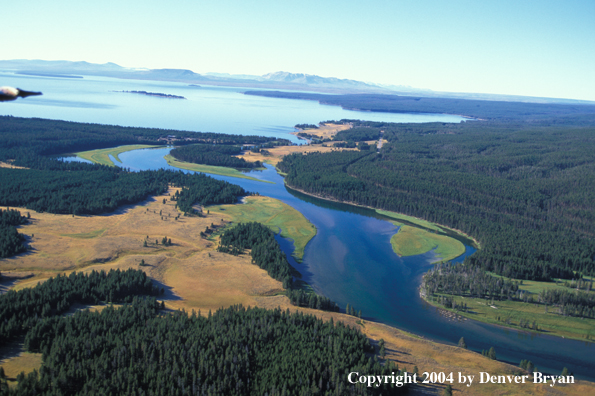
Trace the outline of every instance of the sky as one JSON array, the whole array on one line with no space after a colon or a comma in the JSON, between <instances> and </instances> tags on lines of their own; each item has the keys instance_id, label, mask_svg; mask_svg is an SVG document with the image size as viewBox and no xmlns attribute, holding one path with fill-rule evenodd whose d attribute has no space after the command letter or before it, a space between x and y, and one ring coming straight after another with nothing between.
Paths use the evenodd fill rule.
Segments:
<instances>
[{"instance_id":1,"label":"sky","mask_svg":"<svg viewBox=\"0 0 595 396\"><path fill-rule=\"evenodd\" d=\"M1 59L32 59L85 61L95 63L113 62L124 67L189 69L197 73L211 72L260 75L277 71L302 73L450 92L484 93L595 100L595 0L562 0L558 1L492 0L462 1L458 0L366 1L334 0L300 1L171 0L167 1L141 0L68 1L18 0L2 4L3 31L0 41Z\"/></svg>"}]
</instances>

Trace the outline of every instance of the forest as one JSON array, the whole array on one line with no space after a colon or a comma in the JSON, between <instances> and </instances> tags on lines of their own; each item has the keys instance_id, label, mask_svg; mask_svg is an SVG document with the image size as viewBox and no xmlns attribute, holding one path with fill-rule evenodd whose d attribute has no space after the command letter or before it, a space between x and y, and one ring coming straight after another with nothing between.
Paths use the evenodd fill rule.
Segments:
<instances>
[{"instance_id":1,"label":"forest","mask_svg":"<svg viewBox=\"0 0 595 396\"><path fill-rule=\"evenodd\" d=\"M399 367L390 362L382 365L368 339L360 332L339 322L325 321L302 313L235 306L204 316L193 311L190 315L184 311L167 312L152 298L141 298L131 295L152 293L153 287L142 271L129 270L125 272L78 274L51 279L31 289L0 296L1 316L26 327L25 345L26 351L42 353L44 365L27 375L19 374L16 387L9 388L0 383L0 393L4 395L75 395L90 394L115 395L312 395L378 395L398 394L407 389L390 385L368 388L363 384L352 385L344 381L349 372L356 371L372 375L400 375ZM80 310L69 317L58 315L72 298L84 299L88 302L125 300L130 302L118 308L110 305L99 312ZM117 295L108 295L118 289Z\"/></svg>"},{"instance_id":2,"label":"forest","mask_svg":"<svg viewBox=\"0 0 595 396\"><path fill-rule=\"evenodd\" d=\"M241 158L234 157L242 153L242 146L194 144L174 148L170 151L170 155L181 161L199 164L229 167L243 170L247 170L262 167L261 161L249 162Z\"/></svg>"},{"instance_id":3,"label":"forest","mask_svg":"<svg viewBox=\"0 0 595 396\"><path fill-rule=\"evenodd\" d=\"M130 269L126 271L116 270L86 273L78 272L73 272L68 276L57 276L39 284L35 287L17 291L11 290L0 296L0 346L6 345L12 339L22 335L37 324L40 320L62 314L70 309L71 305L75 303L94 305L103 302L115 303L132 302L132 295L158 295L161 291L157 289L143 271Z\"/></svg>"},{"instance_id":4,"label":"forest","mask_svg":"<svg viewBox=\"0 0 595 396\"><path fill-rule=\"evenodd\" d=\"M459 115L487 120L521 120L549 118L572 115L595 114L595 106L584 104L548 104L524 102L480 100L418 97L381 94L354 94L334 95L298 92L264 91L248 91L244 93L250 95L290 99L313 100L326 105L338 105L345 109L380 112L403 113L443 113Z\"/></svg>"},{"instance_id":5,"label":"forest","mask_svg":"<svg viewBox=\"0 0 595 396\"><path fill-rule=\"evenodd\" d=\"M0 147L0 161L14 160L13 164L25 167L40 169L47 166L51 167L57 161L49 161L49 156L60 155L89 150L114 147L122 145L137 144L165 145L173 143L179 145L199 143L232 145L257 144L277 142L277 138L185 131L130 127L82 123L31 118L21 118L9 116L0 116L0 139L3 143Z\"/></svg>"},{"instance_id":6,"label":"forest","mask_svg":"<svg viewBox=\"0 0 595 396\"><path fill-rule=\"evenodd\" d=\"M378 140L381 135L381 129L376 127L364 126L360 126L352 128L346 130L340 131L335 135L333 140L344 141L362 142L363 141Z\"/></svg>"},{"instance_id":7,"label":"forest","mask_svg":"<svg viewBox=\"0 0 595 396\"><path fill-rule=\"evenodd\" d=\"M594 117L573 119L543 120L531 122L469 122L458 124L401 124L354 122L355 127L381 128L387 141L379 153L367 151L319 153L286 156L277 167L287 174L286 183L290 187L323 197L403 213L460 230L478 240L482 248L466 260L470 265L511 278L549 281L556 277L570 279L595 274L595 156L595 136Z\"/></svg>"},{"instance_id":8,"label":"forest","mask_svg":"<svg viewBox=\"0 0 595 396\"><path fill-rule=\"evenodd\" d=\"M293 305L336 312L340 312L338 305L329 299L311 292L306 292L294 283L293 275L297 272L289 263L274 234L268 227L256 222L241 223L231 229L224 232L221 236L218 251L236 255L244 253L244 249L251 249L252 263L267 271L269 276L283 283L283 288L287 289L287 295Z\"/></svg>"}]
</instances>

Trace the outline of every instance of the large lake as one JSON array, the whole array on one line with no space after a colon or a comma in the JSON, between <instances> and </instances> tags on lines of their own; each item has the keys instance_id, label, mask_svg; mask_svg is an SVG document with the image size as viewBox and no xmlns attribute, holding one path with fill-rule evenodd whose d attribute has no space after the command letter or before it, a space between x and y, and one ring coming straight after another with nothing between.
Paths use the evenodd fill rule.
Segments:
<instances>
[{"instance_id":1,"label":"large lake","mask_svg":"<svg viewBox=\"0 0 595 396\"><path fill-rule=\"evenodd\" d=\"M26 90L43 92L42 96L30 97L12 102L4 102L0 108L0 115L10 115L24 117L35 117L104 124L236 134L282 137L297 142L297 138L289 133L295 131L293 126L302 123L316 124L327 120L356 119L395 122L461 122L464 117L442 114L405 114L379 113L344 110L338 106L325 106L313 101L268 98L243 94L247 89L202 86L195 87L182 83L117 79L100 77L66 78L35 77L0 72L0 86L13 86ZM116 91L144 91L183 96L188 99L169 99L131 93L115 92Z\"/></svg>"},{"instance_id":2,"label":"large lake","mask_svg":"<svg viewBox=\"0 0 595 396\"><path fill-rule=\"evenodd\" d=\"M292 263L314 289L336 301L343 309L347 303L362 311L364 317L392 325L433 340L454 344L463 336L471 349L480 350L494 346L499 359L518 365L521 359L532 360L540 371L558 374L565 365L579 377L595 380L593 344L512 330L468 320L460 321L446 319L438 311L421 300L417 290L421 275L431 267L432 253L408 258L398 258L391 249L390 238L397 230L394 226L370 210L315 199L286 189L282 178L269 166L265 172L252 172L252 176L275 182L271 184L241 179L213 176L242 186L248 190L282 200L298 210L316 226L317 234L306 247L303 264ZM243 95L241 89L204 87L194 88L184 84L99 78L67 79L20 76L0 72L1 85L12 85L23 89L44 91L44 95L2 104L0 114L28 117L37 117L99 123L229 133L254 134L294 139L292 126L298 123L316 123L325 120L346 118L398 122L460 122L462 117L437 114L396 114L349 111L333 106L323 106L311 101L274 99ZM137 170L169 168L163 158L169 148L149 150L138 150L121 154L122 166ZM186 96L188 100L165 99L134 94L110 92L118 90L139 90ZM280 240L285 251L292 252L291 241ZM466 254L472 254L474 250L468 246Z\"/></svg>"}]
</instances>

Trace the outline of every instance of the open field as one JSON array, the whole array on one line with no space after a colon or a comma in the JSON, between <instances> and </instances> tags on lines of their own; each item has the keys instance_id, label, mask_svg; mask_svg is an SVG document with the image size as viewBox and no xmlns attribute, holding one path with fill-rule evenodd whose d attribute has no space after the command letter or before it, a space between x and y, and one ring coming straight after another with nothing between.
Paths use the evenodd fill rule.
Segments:
<instances>
[{"instance_id":1,"label":"open field","mask_svg":"<svg viewBox=\"0 0 595 396\"><path fill-rule=\"evenodd\" d=\"M121 162L118 156L121 153L138 149L151 148L161 147L162 146L148 145L127 145L111 148L94 150L79 152L74 154L81 158L88 160L92 162L104 165L111 166L116 166L110 157L110 155L114 157L118 162Z\"/></svg>"},{"instance_id":2,"label":"open field","mask_svg":"<svg viewBox=\"0 0 595 396\"><path fill-rule=\"evenodd\" d=\"M334 151L349 150L355 150L357 149L336 148L328 146L328 142L326 148L320 144L314 144L297 146L283 146L266 149L270 154L268 155L264 155L250 152L246 152L241 155L235 156L251 162L258 161L265 162L275 166L281 161L283 156L295 153L321 152L322 153Z\"/></svg>"},{"instance_id":3,"label":"open field","mask_svg":"<svg viewBox=\"0 0 595 396\"><path fill-rule=\"evenodd\" d=\"M30 252L0 261L0 270L7 275L30 274L35 276L15 282L14 289L34 286L38 282L60 273L68 274L72 271L86 271L116 268L139 268L166 287L166 295L172 308L181 307L179 302L209 310L240 303L247 305L257 305L257 297L272 295L282 291L281 283L267 276L265 271L251 264L248 254L238 257L216 252L216 244L199 236L206 226L218 228L228 225L219 214L211 214L206 217L182 216L176 222L175 217L179 214L174 202L167 200L169 195L156 197L138 205L124 208L113 214L101 216L86 216L56 215L31 211L31 223L18 228L20 232L29 236ZM172 240L173 246L163 246L160 241L165 235ZM140 261L145 260L146 265L141 267ZM143 246L146 239L147 247Z\"/></svg>"},{"instance_id":4,"label":"open field","mask_svg":"<svg viewBox=\"0 0 595 396\"><path fill-rule=\"evenodd\" d=\"M13 344L0 349L0 365L4 370L8 380L9 386L16 385L16 377L22 372L27 374L40 367L42 363L42 354L36 353L22 352L22 344Z\"/></svg>"},{"instance_id":5,"label":"open field","mask_svg":"<svg viewBox=\"0 0 595 396\"><path fill-rule=\"evenodd\" d=\"M395 222L395 224L400 226L398 233L392 236L391 243L394 251L400 256L409 256L423 254L433 249L437 257L437 261L449 261L459 256L465 252L465 246L459 241L444 235L437 234L420 228L400 224Z\"/></svg>"},{"instance_id":6,"label":"open field","mask_svg":"<svg viewBox=\"0 0 595 396\"><path fill-rule=\"evenodd\" d=\"M338 132L352 128L352 125L348 124L325 124L320 126L316 129L300 129L299 132L293 132L292 134L296 135L300 132L304 132L318 137L322 139L329 138L327 139L332 139Z\"/></svg>"},{"instance_id":7,"label":"open field","mask_svg":"<svg viewBox=\"0 0 595 396\"><path fill-rule=\"evenodd\" d=\"M262 182L271 183L271 182L255 178L233 168L217 166L204 165L180 161L176 159L172 156L168 154L168 155L164 157L169 165L178 168L198 172L214 174L225 176L240 178L258 181Z\"/></svg>"},{"instance_id":8,"label":"open field","mask_svg":"<svg viewBox=\"0 0 595 396\"><path fill-rule=\"evenodd\" d=\"M316 228L299 212L285 203L268 197L257 196L245 197L245 203L242 205L215 205L208 207L210 213L219 215L228 221L235 223L243 222L244 223L255 221L266 225L272 228L277 232L281 231L281 236L293 240L295 248L293 255L298 261L302 260L306 244L316 235Z\"/></svg>"}]
</instances>

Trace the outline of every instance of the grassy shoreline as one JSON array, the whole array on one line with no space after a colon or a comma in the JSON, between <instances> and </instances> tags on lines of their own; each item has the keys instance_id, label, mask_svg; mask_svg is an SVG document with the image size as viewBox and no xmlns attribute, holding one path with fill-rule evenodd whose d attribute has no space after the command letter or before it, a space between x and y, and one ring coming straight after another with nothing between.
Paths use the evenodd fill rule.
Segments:
<instances>
[{"instance_id":1,"label":"grassy shoreline","mask_svg":"<svg viewBox=\"0 0 595 396\"><path fill-rule=\"evenodd\" d=\"M92 150L74 153L77 156L95 163L108 166L115 166L115 163L111 160L110 155L111 155L119 162L121 162L118 155L124 152L140 149L153 148L163 147L162 146L152 145L126 145L112 148Z\"/></svg>"},{"instance_id":2,"label":"grassy shoreline","mask_svg":"<svg viewBox=\"0 0 595 396\"><path fill-rule=\"evenodd\" d=\"M260 196L251 196L245 198L245 203L241 205L214 205L207 208L211 214L215 214L228 217L233 223L257 221L272 228L277 232L281 231L281 236L293 241L295 249L292 255L298 262L302 261L305 248L308 242L315 236L317 231L314 225L307 220L301 213L288 205L278 200L272 198Z\"/></svg>"},{"instance_id":3,"label":"grassy shoreline","mask_svg":"<svg viewBox=\"0 0 595 396\"><path fill-rule=\"evenodd\" d=\"M168 164L169 165L181 169L189 170L202 173L213 174L224 176L247 179L267 183L274 183L269 181L263 180L248 176L244 173L233 168L205 165L191 163L180 161L168 154L164 157Z\"/></svg>"},{"instance_id":4,"label":"grassy shoreline","mask_svg":"<svg viewBox=\"0 0 595 396\"><path fill-rule=\"evenodd\" d=\"M395 253L401 257L418 255L433 251L437 257L437 261L449 261L465 253L465 246L459 241L442 234L431 232L424 229L406 225L398 222L391 222L400 227L398 232L391 237L391 245Z\"/></svg>"},{"instance_id":5,"label":"grassy shoreline","mask_svg":"<svg viewBox=\"0 0 595 396\"><path fill-rule=\"evenodd\" d=\"M541 304L527 303L519 301L489 301L484 299L443 294L445 296L452 297L457 304L467 304L468 312L447 308L432 300L432 297L422 296L425 301L432 306L466 318L493 325L537 335L547 335L592 342L595 338L595 321L591 319L586 319L558 314L555 307L549 307L549 312L545 313L545 306ZM538 326L539 330L535 330L518 326L521 320L531 323L535 321Z\"/></svg>"}]
</instances>

